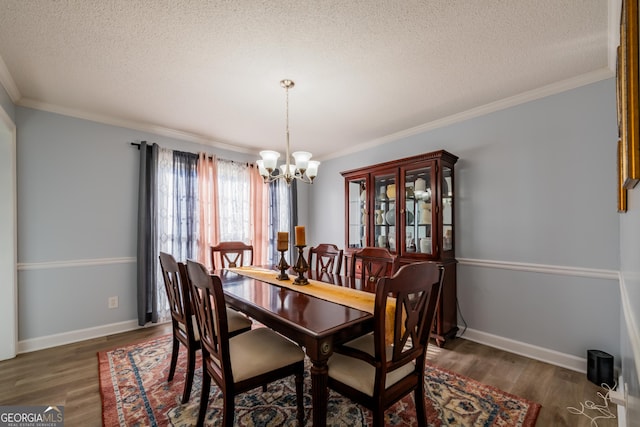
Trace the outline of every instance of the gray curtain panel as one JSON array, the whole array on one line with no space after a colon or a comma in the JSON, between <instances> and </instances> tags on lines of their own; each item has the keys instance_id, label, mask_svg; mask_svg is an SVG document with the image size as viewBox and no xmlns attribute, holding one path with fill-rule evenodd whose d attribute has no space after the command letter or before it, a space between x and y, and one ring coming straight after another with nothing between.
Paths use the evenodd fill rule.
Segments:
<instances>
[{"instance_id":1,"label":"gray curtain panel","mask_svg":"<svg viewBox=\"0 0 640 427\"><path fill-rule=\"evenodd\" d=\"M286 185L282 180L269 183L269 218L270 230L268 250L268 263L275 266L279 261L279 253L277 250L277 231L284 231L280 219L280 214L282 207L282 202L278 196L278 186L282 185ZM295 243L295 231L294 227L298 224L297 205L297 184L295 179L288 187L288 203L291 208L289 212L289 243L288 258L287 262L293 266L297 258L297 250L294 245Z\"/></svg>"},{"instance_id":2,"label":"gray curtain panel","mask_svg":"<svg viewBox=\"0 0 640 427\"><path fill-rule=\"evenodd\" d=\"M156 292L157 252L156 244L157 240L157 214L156 201L158 144L149 145L144 140L139 146L139 181L138 214L137 259L137 272L138 322L140 326L144 326L148 321L157 322Z\"/></svg>"},{"instance_id":3,"label":"gray curtain panel","mask_svg":"<svg viewBox=\"0 0 640 427\"><path fill-rule=\"evenodd\" d=\"M197 171L198 155L193 153L174 151L173 156L174 197L173 210L173 228L174 232L173 241L173 256L179 260L195 259L197 255L197 245L199 221L198 196L198 180Z\"/></svg>"},{"instance_id":4,"label":"gray curtain panel","mask_svg":"<svg viewBox=\"0 0 640 427\"><path fill-rule=\"evenodd\" d=\"M278 181L268 183L269 189L269 229L273 231L268 235L268 256L267 263L271 265L276 265L279 260L279 253L277 250L277 232L282 230L280 229L279 206L277 191Z\"/></svg>"}]
</instances>

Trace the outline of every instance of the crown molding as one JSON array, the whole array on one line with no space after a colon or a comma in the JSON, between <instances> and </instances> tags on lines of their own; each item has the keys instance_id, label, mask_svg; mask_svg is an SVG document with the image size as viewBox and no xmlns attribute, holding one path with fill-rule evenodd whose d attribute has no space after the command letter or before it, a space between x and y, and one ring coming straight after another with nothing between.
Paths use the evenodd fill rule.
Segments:
<instances>
[{"instance_id":1,"label":"crown molding","mask_svg":"<svg viewBox=\"0 0 640 427\"><path fill-rule=\"evenodd\" d=\"M240 153L251 154L257 154L258 150L213 140L197 134L172 129L152 124L140 122L117 118L106 115L96 114L46 103L28 98L22 98L15 104L19 106L40 110L109 125L155 134L161 136L183 140Z\"/></svg>"},{"instance_id":2,"label":"crown molding","mask_svg":"<svg viewBox=\"0 0 640 427\"><path fill-rule=\"evenodd\" d=\"M330 155L318 158L322 161L358 152L432 130L464 121L545 97L614 77L615 73L609 66L598 70L548 85L510 97L477 107L379 138L338 151ZM162 136L183 140L240 153L257 155L258 150L209 139L201 135L176 130L151 124L117 118L105 115L95 114L46 103L27 98L21 98L14 82L0 57L0 82L8 92L15 104L24 107L40 110L114 126L146 132ZM610 0L611 3L620 0Z\"/></svg>"},{"instance_id":3,"label":"crown molding","mask_svg":"<svg viewBox=\"0 0 640 427\"><path fill-rule=\"evenodd\" d=\"M20 92L5 63L0 55L0 85L2 85L7 92L11 99L14 104L21 98Z\"/></svg>"},{"instance_id":4,"label":"crown molding","mask_svg":"<svg viewBox=\"0 0 640 427\"><path fill-rule=\"evenodd\" d=\"M617 53L617 48L620 42L620 28L621 8L622 0L608 0L608 54L608 66L611 71L615 73L616 69Z\"/></svg>"},{"instance_id":5,"label":"crown molding","mask_svg":"<svg viewBox=\"0 0 640 427\"><path fill-rule=\"evenodd\" d=\"M548 85L529 91L480 106L395 133L336 152L328 156L324 156L318 160L327 160L358 152L432 130L464 121L535 100L601 81L615 76L614 72L607 67Z\"/></svg>"}]
</instances>

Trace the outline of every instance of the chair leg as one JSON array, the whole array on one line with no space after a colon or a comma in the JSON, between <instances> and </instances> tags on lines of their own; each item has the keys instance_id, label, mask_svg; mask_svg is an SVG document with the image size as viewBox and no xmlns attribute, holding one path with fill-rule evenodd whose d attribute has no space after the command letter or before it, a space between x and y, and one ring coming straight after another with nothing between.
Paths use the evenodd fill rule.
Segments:
<instances>
[{"instance_id":1,"label":"chair leg","mask_svg":"<svg viewBox=\"0 0 640 427\"><path fill-rule=\"evenodd\" d=\"M168 377L168 381L172 381L175 371L177 363L177 359L179 354L179 347L180 343L178 339L177 339L174 334L173 341L172 352L170 364L170 368Z\"/></svg>"},{"instance_id":2,"label":"chair leg","mask_svg":"<svg viewBox=\"0 0 640 427\"><path fill-rule=\"evenodd\" d=\"M183 404L189 401L190 396L193 382L195 368L196 350L191 348L187 351L187 368L185 384L184 390L181 402Z\"/></svg>"},{"instance_id":3,"label":"chair leg","mask_svg":"<svg viewBox=\"0 0 640 427\"><path fill-rule=\"evenodd\" d=\"M372 410L373 426L374 427L384 427L385 423L384 424L385 418L385 412L384 408L380 405L379 405L374 409Z\"/></svg>"},{"instance_id":4,"label":"chair leg","mask_svg":"<svg viewBox=\"0 0 640 427\"><path fill-rule=\"evenodd\" d=\"M222 425L225 427L234 427L234 410L235 412L234 404L234 394L225 392L223 395L223 416Z\"/></svg>"},{"instance_id":5,"label":"chair leg","mask_svg":"<svg viewBox=\"0 0 640 427\"><path fill-rule=\"evenodd\" d=\"M416 415L419 427L426 427L427 423L425 407L424 379L422 379L422 385L418 385L418 386L414 392L414 402L416 410Z\"/></svg>"},{"instance_id":6,"label":"chair leg","mask_svg":"<svg viewBox=\"0 0 640 427\"><path fill-rule=\"evenodd\" d=\"M201 393L199 410L197 423L197 427L201 427L204 425L204 421L209 401L209 394L210 390L211 378L208 372L203 368L203 375Z\"/></svg>"},{"instance_id":7,"label":"chair leg","mask_svg":"<svg viewBox=\"0 0 640 427\"><path fill-rule=\"evenodd\" d=\"M300 427L304 426L304 412L303 389L303 372L299 372L295 374L296 399L297 401L297 419Z\"/></svg>"}]
</instances>

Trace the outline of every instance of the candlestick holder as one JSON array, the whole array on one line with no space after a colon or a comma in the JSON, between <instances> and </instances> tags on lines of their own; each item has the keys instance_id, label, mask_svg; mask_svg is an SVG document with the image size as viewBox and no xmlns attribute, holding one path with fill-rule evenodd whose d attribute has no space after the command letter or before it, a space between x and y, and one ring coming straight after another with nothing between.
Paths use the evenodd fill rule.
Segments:
<instances>
[{"instance_id":1,"label":"candlestick holder","mask_svg":"<svg viewBox=\"0 0 640 427\"><path fill-rule=\"evenodd\" d=\"M276 278L276 279L281 280L288 280L290 279L286 271L289 267L289 266L285 259L284 254L287 250L279 250L280 254L280 260L277 266L277 267L280 271L280 273Z\"/></svg>"},{"instance_id":2,"label":"candlestick holder","mask_svg":"<svg viewBox=\"0 0 640 427\"><path fill-rule=\"evenodd\" d=\"M294 267L293 266L293 270L298 273L298 277L294 281L295 284L301 285L305 285L309 283L306 277L304 277L304 272L308 271L309 267L303 256L303 251L306 245L295 245L298 250L298 258Z\"/></svg>"}]
</instances>

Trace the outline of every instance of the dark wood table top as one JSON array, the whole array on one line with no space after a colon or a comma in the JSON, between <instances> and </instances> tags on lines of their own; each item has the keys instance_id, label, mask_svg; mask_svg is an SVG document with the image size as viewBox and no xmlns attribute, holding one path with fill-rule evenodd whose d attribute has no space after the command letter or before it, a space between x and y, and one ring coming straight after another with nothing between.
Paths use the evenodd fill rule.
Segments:
<instances>
[{"instance_id":1,"label":"dark wood table top","mask_svg":"<svg viewBox=\"0 0 640 427\"><path fill-rule=\"evenodd\" d=\"M370 322L372 330L372 314L364 311L311 296L295 290L282 287L226 270L220 270L213 273L221 277L228 303L235 308L248 314L260 322L264 321L266 316L271 318L269 323L275 322L289 325L317 339L321 337L335 335L337 331L355 323ZM358 289L362 289L359 280L326 274L319 276L313 273L308 273L309 278L327 283Z\"/></svg>"}]
</instances>

